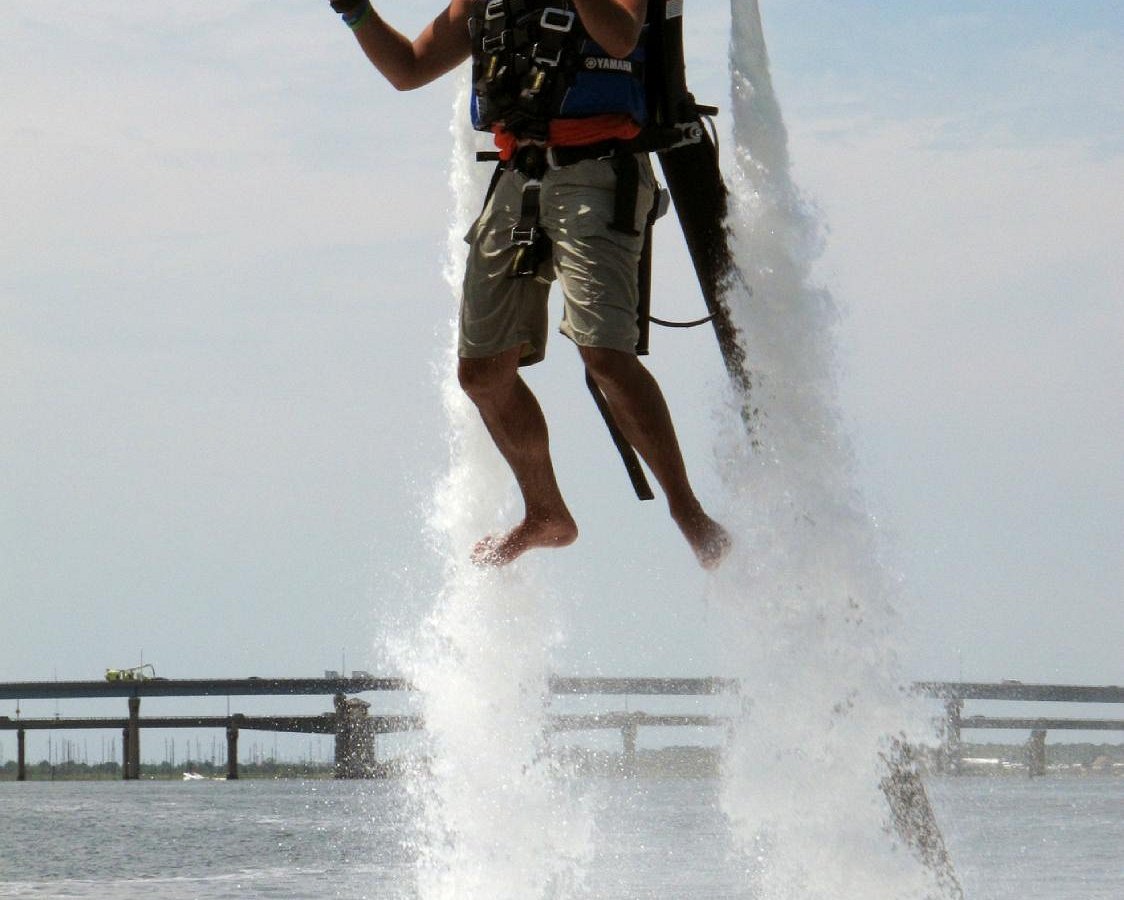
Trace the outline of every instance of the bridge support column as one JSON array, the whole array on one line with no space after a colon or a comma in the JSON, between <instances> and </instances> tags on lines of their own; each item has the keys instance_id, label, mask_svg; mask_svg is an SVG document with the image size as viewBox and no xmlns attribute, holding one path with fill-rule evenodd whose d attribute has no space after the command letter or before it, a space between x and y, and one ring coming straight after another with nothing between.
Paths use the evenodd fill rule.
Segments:
<instances>
[{"instance_id":1,"label":"bridge support column","mask_svg":"<svg viewBox=\"0 0 1124 900\"><path fill-rule=\"evenodd\" d=\"M632 775L637 772L637 737L638 727L635 722L630 722L622 726L623 758L623 767L625 774Z\"/></svg>"},{"instance_id":2,"label":"bridge support column","mask_svg":"<svg viewBox=\"0 0 1124 900\"><path fill-rule=\"evenodd\" d=\"M1038 729L1032 731L1028 742L1027 749L1028 772L1031 777L1044 776L1046 772L1046 730Z\"/></svg>"},{"instance_id":3,"label":"bridge support column","mask_svg":"<svg viewBox=\"0 0 1124 900\"><path fill-rule=\"evenodd\" d=\"M130 739L130 729L126 726L122 731L122 780L129 780L129 769L130 751L129 747Z\"/></svg>"},{"instance_id":4,"label":"bridge support column","mask_svg":"<svg viewBox=\"0 0 1124 900\"><path fill-rule=\"evenodd\" d=\"M140 735L139 718L140 696L133 696L128 698L129 718L127 728L128 737L127 741L126 770L125 779L130 780L137 780L140 775Z\"/></svg>"},{"instance_id":5,"label":"bridge support column","mask_svg":"<svg viewBox=\"0 0 1124 900\"><path fill-rule=\"evenodd\" d=\"M955 774L961 771L961 715L963 702L957 698L946 702L946 737L943 758L943 768L948 772Z\"/></svg>"},{"instance_id":6,"label":"bridge support column","mask_svg":"<svg viewBox=\"0 0 1124 900\"><path fill-rule=\"evenodd\" d=\"M349 699L343 695L336 695L334 702L336 731L335 740L335 777L341 779L374 777L376 771L373 723L368 713L369 704L356 698Z\"/></svg>"},{"instance_id":7,"label":"bridge support column","mask_svg":"<svg viewBox=\"0 0 1124 900\"><path fill-rule=\"evenodd\" d=\"M17 731L17 781L26 781L26 730L20 727Z\"/></svg>"},{"instance_id":8,"label":"bridge support column","mask_svg":"<svg viewBox=\"0 0 1124 900\"><path fill-rule=\"evenodd\" d=\"M238 766L238 748L239 730L237 726L232 725L228 725L226 730L227 744L227 780L237 780L239 777Z\"/></svg>"}]
</instances>

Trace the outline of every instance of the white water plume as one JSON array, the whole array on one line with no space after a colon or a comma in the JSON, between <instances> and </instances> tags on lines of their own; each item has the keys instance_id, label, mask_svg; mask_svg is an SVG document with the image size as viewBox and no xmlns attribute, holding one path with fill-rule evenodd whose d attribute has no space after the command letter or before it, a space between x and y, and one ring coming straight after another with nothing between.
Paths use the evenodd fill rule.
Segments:
<instances>
[{"instance_id":1,"label":"white water plume","mask_svg":"<svg viewBox=\"0 0 1124 900\"><path fill-rule=\"evenodd\" d=\"M713 595L727 620L726 671L743 680L742 715L727 753L722 804L746 857L746 866L759 900L857 900L933 896L932 878L888 830L889 809L880 788L891 737L921 735L924 724L903 693L895 657L894 583L880 564L876 530L853 485L853 461L836 406L832 331L838 316L829 292L812 284L810 268L819 251L819 226L790 179L786 130L772 85L757 0L732 0L731 66L735 151L731 219L738 263L750 291L730 297L753 377L754 450L732 412L720 448L729 502L729 521L739 544L714 581Z\"/></svg>"},{"instance_id":2,"label":"white water plume","mask_svg":"<svg viewBox=\"0 0 1124 900\"><path fill-rule=\"evenodd\" d=\"M441 379L450 435L450 469L435 493L431 525L437 551L445 563L444 587L416 640L394 653L420 693L427 734L428 764L412 774L411 787L420 811L418 890L422 900L517 900L556 896L565 891L589 842L587 820L560 795L545 747L549 633L541 605L550 594L520 562L496 571L472 565L468 553L473 542L513 514L511 477L456 380L455 331ZM457 206L450 232L446 277L455 296L459 297L466 253L463 237L482 200L488 169L475 163L473 132L467 127L467 83L462 83L453 118L454 150L451 183Z\"/></svg>"}]
</instances>

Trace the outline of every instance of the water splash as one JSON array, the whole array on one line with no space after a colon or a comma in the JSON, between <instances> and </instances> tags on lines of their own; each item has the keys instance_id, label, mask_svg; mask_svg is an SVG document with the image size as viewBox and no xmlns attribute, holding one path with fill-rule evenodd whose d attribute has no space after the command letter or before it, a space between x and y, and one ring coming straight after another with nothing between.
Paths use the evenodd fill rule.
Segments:
<instances>
[{"instance_id":1,"label":"water splash","mask_svg":"<svg viewBox=\"0 0 1124 900\"><path fill-rule=\"evenodd\" d=\"M515 508L510 475L456 381L455 336L442 372L443 399L450 428L450 458L447 474L436 490L430 525L435 547L445 566L444 587L417 637L393 651L397 663L419 690L427 736L427 762L410 777L411 792L420 811L417 843L419 896L425 900L521 900L558 895L570 886L589 845L589 822L560 790L545 747L547 683L550 635L540 604L551 595L521 562L497 571L480 569L469 562L468 549L498 521L510 521ZM453 118L454 149L451 183L456 200L445 274L455 296L459 297L466 254L463 237L481 199L488 170L474 163L474 141L466 110L467 82L461 84Z\"/></svg>"},{"instance_id":2,"label":"water splash","mask_svg":"<svg viewBox=\"0 0 1124 900\"><path fill-rule=\"evenodd\" d=\"M739 265L753 293L730 299L753 375L757 450L751 449L733 414L719 444L730 505L728 520L739 537L739 548L713 582L713 596L727 618L726 670L743 681L742 715L727 754L722 805L746 857L746 865L760 900L833 900L936 896L933 876L890 835L888 804L880 789L892 737L928 734L927 722L905 697L895 656L897 625L893 609L894 585L879 562L877 533L854 486L853 459L837 411L832 330L839 316L829 293L812 282L811 267L821 244L818 222L792 182L785 126L772 85L757 0L733 0L730 53L735 153L731 223Z\"/></svg>"}]
</instances>

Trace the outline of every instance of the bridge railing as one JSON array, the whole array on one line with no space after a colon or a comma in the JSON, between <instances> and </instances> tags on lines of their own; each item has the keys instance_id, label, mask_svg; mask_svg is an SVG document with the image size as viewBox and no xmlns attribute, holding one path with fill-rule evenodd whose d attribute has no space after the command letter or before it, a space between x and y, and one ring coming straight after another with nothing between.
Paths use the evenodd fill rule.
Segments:
<instances>
[{"instance_id":1,"label":"bridge railing","mask_svg":"<svg viewBox=\"0 0 1124 900\"><path fill-rule=\"evenodd\" d=\"M945 705L945 741L941 759L946 770L955 773L963 769L962 742L963 731L989 729L1030 731L1026 748L1028 772L1034 777L1046 772L1046 739L1048 731L1124 731L1124 718L1105 718L1013 715L963 715L966 701L1043 702L1055 703L1110 704L1124 703L1124 687L1022 683L1017 681L1003 681L996 683L968 682L921 682L914 687L922 694L943 701Z\"/></svg>"}]
</instances>

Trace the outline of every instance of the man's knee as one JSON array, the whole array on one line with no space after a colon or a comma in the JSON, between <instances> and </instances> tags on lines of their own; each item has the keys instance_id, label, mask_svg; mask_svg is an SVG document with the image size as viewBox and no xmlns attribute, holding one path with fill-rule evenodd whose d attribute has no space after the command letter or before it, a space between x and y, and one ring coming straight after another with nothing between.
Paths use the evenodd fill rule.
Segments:
<instances>
[{"instance_id":1,"label":"man's knee","mask_svg":"<svg viewBox=\"0 0 1124 900\"><path fill-rule=\"evenodd\" d=\"M461 389L475 402L479 402L508 387L516 374L516 367L509 364L505 356L478 359L474 358L460 358L458 362L458 379Z\"/></svg>"},{"instance_id":2,"label":"man's knee","mask_svg":"<svg viewBox=\"0 0 1124 900\"><path fill-rule=\"evenodd\" d=\"M638 374L637 370L643 370L642 365L634 354L608 348L596 347L578 347L581 357L587 369L597 383L604 388L626 382Z\"/></svg>"}]
</instances>

